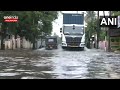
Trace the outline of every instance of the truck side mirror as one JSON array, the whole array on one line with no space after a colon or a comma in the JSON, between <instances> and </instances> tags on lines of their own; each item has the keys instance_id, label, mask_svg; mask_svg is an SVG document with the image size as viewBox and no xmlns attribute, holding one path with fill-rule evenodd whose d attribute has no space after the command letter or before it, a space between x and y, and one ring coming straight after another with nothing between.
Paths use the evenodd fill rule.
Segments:
<instances>
[{"instance_id":1,"label":"truck side mirror","mask_svg":"<svg viewBox=\"0 0 120 90\"><path fill-rule=\"evenodd\" d=\"M62 28L60 28L60 33L62 33Z\"/></svg>"}]
</instances>

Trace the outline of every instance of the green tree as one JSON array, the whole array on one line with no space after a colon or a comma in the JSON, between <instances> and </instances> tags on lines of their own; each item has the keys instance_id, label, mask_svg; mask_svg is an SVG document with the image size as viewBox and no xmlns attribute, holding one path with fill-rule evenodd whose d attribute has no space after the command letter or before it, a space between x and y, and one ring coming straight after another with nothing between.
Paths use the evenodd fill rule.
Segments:
<instances>
[{"instance_id":1,"label":"green tree","mask_svg":"<svg viewBox=\"0 0 120 90\"><path fill-rule=\"evenodd\" d=\"M120 11L111 11L112 13L112 15L116 16L120 15Z\"/></svg>"},{"instance_id":2,"label":"green tree","mask_svg":"<svg viewBox=\"0 0 120 90\"><path fill-rule=\"evenodd\" d=\"M93 11L86 11L87 15L86 14L85 19L86 23L93 21L95 18L95 12Z\"/></svg>"},{"instance_id":3,"label":"green tree","mask_svg":"<svg viewBox=\"0 0 120 90\"><path fill-rule=\"evenodd\" d=\"M13 13L9 12L11 11L4 11L6 12L0 11L0 16L1 28L1 49L4 50L4 41L6 36L6 32L8 28L8 27L7 23L4 22L4 18L3 17Z\"/></svg>"},{"instance_id":4,"label":"green tree","mask_svg":"<svg viewBox=\"0 0 120 90\"><path fill-rule=\"evenodd\" d=\"M24 36L26 39L33 43L33 48L35 48L35 40L37 40L42 33L42 32L50 34L52 31L52 23L56 18L57 20L58 14L58 12L56 11L0 11L0 21L2 24L1 31L2 29L3 34L1 36L2 40L1 41L1 45L3 45L3 41L4 39L6 34L6 30L9 30L9 33L14 35L18 35L22 37ZM3 22L3 18L4 16L8 16L10 15L15 15L19 17L19 21L16 23L7 23ZM42 25L38 25L38 21L41 21L42 23Z\"/></svg>"},{"instance_id":5,"label":"green tree","mask_svg":"<svg viewBox=\"0 0 120 90\"><path fill-rule=\"evenodd\" d=\"M97 21L96 17L95 16L95 12L93 11L87 11L87 13L85 17L85 20L87 24L87 26L85 30L87 31L85 31L86 33L86 44L89 49L90 47L90 39L92 35L96 33Z\"/></svg>"}]
</instances>

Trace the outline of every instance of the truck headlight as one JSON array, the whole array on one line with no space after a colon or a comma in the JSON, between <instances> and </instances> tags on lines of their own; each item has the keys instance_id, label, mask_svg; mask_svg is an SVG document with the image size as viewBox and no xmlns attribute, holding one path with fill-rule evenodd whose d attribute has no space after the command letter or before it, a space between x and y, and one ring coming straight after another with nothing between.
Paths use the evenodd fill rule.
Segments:
<instances>
[{"instance_id":1,"label":"truck headlight","mask_svg":"<svg viewBox=\"0 0 120 90\"><path fill-rule=\"evenodd\" d=\"M62 43L62 45L66 45L66 43Z\"/></svg>"},{"instance_id":2,"label":"truck headlight","mask_svg":"<svg viewBox=\"0 0 120 90\"><path fill-rule=\"evenodd\" d=\"M66 45L66 42L62 42L62 45Z\"/></svg>"}]
</instances>

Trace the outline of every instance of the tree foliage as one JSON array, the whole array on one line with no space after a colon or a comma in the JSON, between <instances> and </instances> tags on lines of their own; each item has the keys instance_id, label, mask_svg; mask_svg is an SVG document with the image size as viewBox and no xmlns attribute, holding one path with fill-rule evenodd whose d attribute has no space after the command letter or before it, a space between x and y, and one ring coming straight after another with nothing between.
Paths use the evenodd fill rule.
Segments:
<instances>
[{"instance_id":1,"label":"tree foliage","mask_svg":"<svg viewBox=\"0 0 120 90\"><path fill-rule=\"evenodd\" d=\"M56 18L57 20L57 16L58 12L56 11L0 11L0 22L3 23L4 23L3 21L3 17L5 16L9 16L9 15L13 16L15 15L19 17L19 19L18 23L6 23L6 27L8 27L8 28L12 34L16 34L15 33L20 35L22 36L26 36L26 32L27 34L30 33L34 33L32 34L36 33L37 34L39 30L36 31L35 29L39 28L38 25L38 21L41 21L43 23L42 28L40 28L42 32L50 33L52 30L52 23Z\"/></svg>"},{"instance_id":2,"label":"tree foliage","mask_svg":"<svg viewBox=\"0 0 120 90\"><path fill-rule=\"evenodd\" d=\"M112 15L116 16L120 15L120 11L111 11L112 13Z\"/></svg>"},{"instance_id":3,"label":"tree foliage","mask_svg":"<svg viewBox=\"0 0 120 90\"><path fill-rule=\"evenodd\" d=\"M86 14L85 20L87 24L86 31L86 43L88 48L90 48L90 39L92 36L92 35L96 33L97 24L97 20L95 16L95 12L93 11L87 11L87 16Z\"/></svg>"},{"instance_id":4,"label":"tree foliage","mask_svg":"<svg viewBox=\"0 0 120 90\"><path fill-rule=\"evenodd\" d=\"M86 23L93 21L94 21L95 17L95 12L93 11L86 11L87 15L86 14L85 19Z\"/></svg>"},{"instance_id":5,"label":"tree foliage","mask_svg":"<svg viewBox=\"0 0 120 90\"><path fill-rule=\"evenodd\" d=\"M2 23L2 25L1 29L6 33L6 30L8 34L14 35L18 35L22 37L25 36L25 38L32 42L34 42L36 38L37 40L42 33L46 33L50 34L52 31L52 23L56 18L57 20L58 14L58 12L56 11L0 11L0 23ZM8 23L2 21L4 20L3 17L5 16L18 16L19 19L17 23ZM38 23L39 20L42 23Z\"/></svg>"}]
</instances>

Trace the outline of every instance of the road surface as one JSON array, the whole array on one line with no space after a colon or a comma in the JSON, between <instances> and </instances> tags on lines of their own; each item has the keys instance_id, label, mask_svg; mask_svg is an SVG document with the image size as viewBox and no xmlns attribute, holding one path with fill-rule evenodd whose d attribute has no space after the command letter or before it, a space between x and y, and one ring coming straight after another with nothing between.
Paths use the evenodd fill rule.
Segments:
<instances>
[{"instance_id":1,"label":"road surface","mask_svg":"<svg viewBox=\"0 0 120 90\"><path fill-rule=\"evenodd\" d=\"M60 46L58 49L54 50L45 50L44 48L32 51L24 50L24 52L22 51L0 51L0 79L120 79L120 58L119 60L120 54L110 53L97 49L87 49L86 47L85 51L69 50L62 50Z\"/></svg>"}]
</instances>

